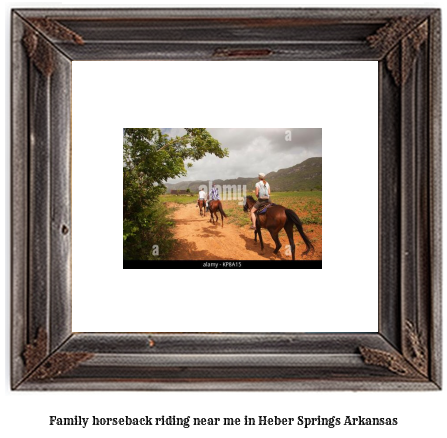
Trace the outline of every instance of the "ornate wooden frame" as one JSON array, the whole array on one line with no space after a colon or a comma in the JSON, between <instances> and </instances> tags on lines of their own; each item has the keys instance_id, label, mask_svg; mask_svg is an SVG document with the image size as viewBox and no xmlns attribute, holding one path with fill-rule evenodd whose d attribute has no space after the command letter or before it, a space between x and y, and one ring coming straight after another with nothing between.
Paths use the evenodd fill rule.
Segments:
<instances>
[{"instance_id":1,"label":"ornate wooden frame","mask_svg":"<svg viewBox=\"0 0 447 438\"><path fill-rule=\"evenodd\" d=\"M47 389L206 390L425 390L441 388L441 61L440 10L431 9L188 9L88 10L13 10L12 15L12 360L11 387L24 390ZM236 60L378 60L379 90L379 182L379 301L379 333L334 333L314 334L292 333L186 333L71 333L71 234L70 177L71 131L71 60L115 60L142 59L179 59L227 61Z\"/></svg>"}]
</instances>

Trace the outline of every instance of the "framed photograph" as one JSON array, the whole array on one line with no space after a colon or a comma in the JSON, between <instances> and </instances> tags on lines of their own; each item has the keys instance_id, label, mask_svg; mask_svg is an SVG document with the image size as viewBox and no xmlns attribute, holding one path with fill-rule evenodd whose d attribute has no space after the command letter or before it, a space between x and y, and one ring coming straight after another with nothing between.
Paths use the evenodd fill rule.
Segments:
<instances>
[{"instance_id":1,"label":"framed photograph","mask_svg":"<svg viewBox=\"0 0 447 438\"><path fill-rule=\"evenodd\" d=\"M202 268L209 269L282 268L282 263L259 263L263 261L288 261L287 268L313 269L322 267L322 128L190 128L124 128L123 198L124 238L123 245L124 268ZM161 164L155 170L153 164L158 158ZM258 169L263 166L270 170L265 173ZM163 177L166 183L162 184L156 180ZM181 166L174 166L179 157Z\"/></svg>"},{"instance_id":2,"label":"framed photograph","mask_svg":"<svg viewBox=\"0 0 447 438\"><path fill-rule=\"evenodd\" d=\"M441 17L438 9L17 9L12 12L12 389L25 390L435 390L441 389ZM300 98L309 113L327 112L341 131L340 138L322 121L295 116ZM219 128L175 128L190 122ZM165 234L162 240L149 240L154 227ZM318 84L303 79L309 65ZM357 156L356 166L346 166L347 154ZM93 122L102 115L108 120L105 128ZM306 313L311 321L320 318L320 325L303 324ZM218 222L207 215L217 204ZM352 114L341 109L351 97ZM350 329L341 324L351 315L354 321ZM348 67L350 74L338 73L338 66ZM140 101L130 120L131 104ZM149 290L142 302L133 300ZM123 325L108 326L110 319ZM263 223L277 219L274 227Z\"/></svg>"}]
</instances>

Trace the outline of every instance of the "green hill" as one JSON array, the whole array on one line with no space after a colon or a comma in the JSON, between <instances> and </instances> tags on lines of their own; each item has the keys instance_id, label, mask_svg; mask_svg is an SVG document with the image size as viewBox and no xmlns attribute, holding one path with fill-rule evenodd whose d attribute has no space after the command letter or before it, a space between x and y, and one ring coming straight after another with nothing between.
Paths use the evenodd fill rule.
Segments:
<instances>
[{"instance_id":1,"label":"green hill","mask_svg":"<svg viewBox=\"0 0 447 438\"><path fill-rule=\"evenodd\" d=\"M322 190L322 157L314 157L292 167L268 173L265 178L270 184L272 191L299 191ZM258 179L257 177L239 177L239 178L224 180L213 180L217 185L246 185L249 190L253 190ZM168 193L172 190L186 190L189 188L191 192L197 192L199 186L203 184L208 185L208 181L184 181L174 184L165 184L167 188Z\"/></svg>"},{"instance_id":2,"label":"green hill","mask_svg":"<svg viewBox=\"0 0 447 438\"><path fill-rule=\"evenodd\" d=\"M322 190L322 157L314 157L292 167L278 170L277 172L272 172L266 175L266 179L274 191L297 191ZM254 179L255 183L258 179Z\"/></svg>"}]
</instances>

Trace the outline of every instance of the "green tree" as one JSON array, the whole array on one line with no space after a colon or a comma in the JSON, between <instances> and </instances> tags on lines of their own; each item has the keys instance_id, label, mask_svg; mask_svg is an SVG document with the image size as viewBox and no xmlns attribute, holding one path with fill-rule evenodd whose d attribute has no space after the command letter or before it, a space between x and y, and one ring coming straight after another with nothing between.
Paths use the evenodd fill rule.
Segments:
<instances>
[{"instance_id":1,"label":"green tree","mask_svg":"<svg viewBox=\"0 0 447 438\"><path fill-rule=\"evenodd\" d=\"M191 162L199 160L207 154L212 154L222 158L228 156L228 150L222 148L219 142L211 136L205 128L185 128L187 134L171 138L158 128L125 128L123 146L123 222L124 258L129 259L152 259L151 250L153 245L159 245L161 257L169 251L172 240L172 233L170 229L173 224L169 221L166 210L159 200L159 196L167 190L164 184L167 179L186 175L188 167L192 166Z\"/></svg>"}]
</instances>

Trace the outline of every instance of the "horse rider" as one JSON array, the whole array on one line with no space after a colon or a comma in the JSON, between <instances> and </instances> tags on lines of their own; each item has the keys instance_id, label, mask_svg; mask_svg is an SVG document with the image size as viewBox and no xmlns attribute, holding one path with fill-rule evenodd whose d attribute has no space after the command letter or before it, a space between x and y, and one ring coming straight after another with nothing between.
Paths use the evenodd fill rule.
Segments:
<instances>
[{"instance_id":1,"label":"horse rider","mask_svg":"<svg viewBox=\"0 0 447 438\"><path fill-rule=\"evenodd\" d=\"M217 188L214 182L212 185L212 188L209 195L209 200L220 200L220 197L218 187Z\"/></svg>"},{"instance_id":2,"label":"horse rider","mask_svg":"<svg viewBox=\"0 0 447 438\"><path fill-rule=\"evenodd\" d=\"M258 199L252 208L251 211L252 227L251 225L250 229L256 229L256 212L261 206L265 204L270 203L270 188L269 184L265 179L265 173L259 173L259 180L256 184L256 195Z\"/></svg>"},{"instance_id":3,"label":"horse rider","mask_svg":"<svg viewBox=\"0 0 447 438\"><path fill-rule=\"evenodd\" d=\"M199 201L205 201L205 208L206 206L206 200L207 196L205 191L204 190L199 188L198 199L196 208L199 204Z\"/></svg>"}]
</instances>

